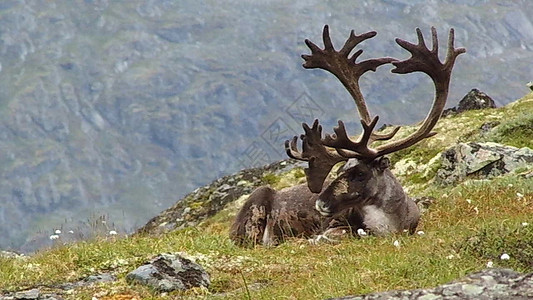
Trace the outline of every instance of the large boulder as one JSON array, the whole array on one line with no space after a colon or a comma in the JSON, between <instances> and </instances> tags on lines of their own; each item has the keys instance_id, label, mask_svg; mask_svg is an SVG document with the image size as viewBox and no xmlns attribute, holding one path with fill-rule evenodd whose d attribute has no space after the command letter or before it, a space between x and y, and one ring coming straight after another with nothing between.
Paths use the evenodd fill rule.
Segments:
<instances>
[{"instance_id":1,"label":"large boulder","mask_svg":"<svg viewBox=\"0 0 533 300\"><path fill-rule=\"evenodd\" d=\"M441 155L442 159L442 163L441 167L437 172L436 181L442 184L452 184L465 179L470 176L474 176L477 178L488 178L501 175L523 169L528 169L533 167L533 150L526 147L522 148L518 148L491 142L481 143L469 142L471 143L460 143L448 149Z\"/></svg>"},{"instance_id":2,"label":"large boulder","mask_svg":"<svg viewBox=\"0 0 533 300\"><path fill-rule=\"evenodd\" d=\"M126 276L126 280L129 282L147 285L161 292L168 292L176 290L186 290L195 287L209 287L210 283L210 275L199 265L177 254L164 253L159 255L130 273Z\"/></svg>"},{"instance_id":3,"label":"large boulder","mask_svg":"<svg viewBox=\"0 0 533 300\"><path fill-rule=\"evenodd\" d=\"M444 110L442 115L443 117L449 115L453 114L457 114L469 110L476 110L488 108L495 108L496 105L493 99L486 94L482 92L477 89L473 89L466 94L456 107L451 108Z\"/></svg>"},{"instance_id":4,"label":"large boulder","mask_svg":"<svg viewBox=\"0 0 533 300\"><path fill-rule=\"evenodd\" d=\"M499 299L533 299L533 273L527 274L521 274L509 269L488 269L471 274L459 280L444 284L434 288L424 289L419 289L408 291L390 291L357 296L350 296L339 298L333 298L330 300L379 300L383 299L398 300L400 299L405 300L411 299L422 300L443 300L476 299L480 300Z\"/></svg>"}]
</instances>

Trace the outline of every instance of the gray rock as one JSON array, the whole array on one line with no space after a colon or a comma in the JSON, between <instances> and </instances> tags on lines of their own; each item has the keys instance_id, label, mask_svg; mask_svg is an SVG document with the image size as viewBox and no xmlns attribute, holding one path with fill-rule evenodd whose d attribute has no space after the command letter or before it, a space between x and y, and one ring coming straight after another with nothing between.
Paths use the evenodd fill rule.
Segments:
<instances>
[{"instance_id":1,"label":"gray rock","mask_svg":"<svg viewBox=\"0 0 533 300\"><path fill-rule=\"evenodd\" d=\"M24 257L24 256L14 252L2 250L0 250L0 257L3 258L17 258Z\"/></svg>"},{"instance_id":2,"label":"gray rock","mask_svg":"<svg viewBox=\"0 0 533 300\"><path fill-rule=\"evenodd\" d=\"M476 110L488 108L495 108L496 106L494 100L486 94L482 92L477 89L472 89L468 94L464 96L457 106L449 109L444 110L442 115L443 117L452 114L457 114L465 111L472 110Z\"/></svg>"},{"instance_id":3,"label":"gray rock","mask_svg":"<svg viewBox=\"0 0 533 300\"><path fill-rule=\"evenodd\" d=\"M177 254L164 253L159 255L146 264L141 266L127 275L126 280L131 283L138 283L147 285L161 292L168 292L176 290L186 290L195 287L208 287L210 284L210 276L201 266Z\"/></svg>"},{"instance_id":4,"label":"gray rock","mask_svg":"<svg viewBox=\"0 0 533 300\"><path fill-rule=\"evenodd\" d=\"M489 142L483 143L460 143L442 153L442 166L437 172L436 178L439 183L444 184L452 184L465 179L469 176L475 176L478 178L488 178L501 175L525 168L529 168L533 167L533 150L525 147L520 149L515 147Z\"/></svg>"},{"instance_id":5,"label":"gray rock","mask_svg":"<svg viewBox=\"0 0 533 300\"><path fill-rule=\"evenodd\" d=\"M32 289L30 290L22 291L15 293L14 298L15 299L39 299L41 293L39 289Z\"/></svg>"},{"instance_id":6,"label":"gray rock","mask_svg":"<svg viewBox=\"0 0 533 300\"><path fill-rule=\"evenodd\" d=\"M509 269L488 269L471 274L461 279L429 289L419 289L408 291L390 291L357 296L348 296L340 298L331 298L331 300L372 300L398 299L406 300L410 299L423 300L443 300L476 299L482 300L497 299L533 299L533 273L527 274L521 274Z\"/></svg>"},{"instance_id":7,"label":"gray rock","mask_svg":"<svg viewBox=\"0 0 533 300\"><path fill-rule=\"evenodd\" d=\"M113 275L109 273L103 273L101 274L95 275L91 275L84 279L83 282L84 283L89 283L87 284L94 283L107 282L111 282L116 280L116 277Z\"/></svg>"}]
</instances>

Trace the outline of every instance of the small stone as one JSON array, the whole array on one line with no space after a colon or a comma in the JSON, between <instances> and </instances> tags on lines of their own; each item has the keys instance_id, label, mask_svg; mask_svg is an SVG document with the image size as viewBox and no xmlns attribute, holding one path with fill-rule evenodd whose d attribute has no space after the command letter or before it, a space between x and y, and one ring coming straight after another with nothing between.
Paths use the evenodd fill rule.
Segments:
<instances>
[{"instance_id":1,"label":"small stone","mask_svg":"<svg viewBox=\"0 0 533 300\"><path fill-rule=\"evenodd\" d=\"M503 253L500 257L501 260L509 260L510 258L510 257L507 253Z\"/></svg>"},{"instance_id":2,"label":"small stone","mask_svg":"<svg viewBox=\"0 0 533 300\"><path fill-rule=\"evenodd\" d=\"M129 273L126 277L126 281L143 284L151 287L161 292L170 292L176 290L186 290L195 287L203 287L208 288L210 284L210 276L201 266L177 254L164 253L159 255L146 264Z\"/></svg>"},{"instance_id":3,"label":"small stone","mask_svg":"<svg viewBox=\"0 0 533 300\"><path fill-rule=\"evenodd\" d=\"M430 293L429 293L427 294L426 294L417 298L419 300L434 300L443 298L441 296Z\"/></svg>"},{"instance_id":4,"label":"small stone","mask_svg":"<svg viewBox=\"0 0 533 300\"><path fill-rule=\"evenodd\" d=\"M462 286L462 289L465 294L470 296L474 296L478 295L482 293L484 289L484 287L470 284L466 284Z\"/></svg>"},{"instance_id":5,"label":"small stone","mask_svg":"<svg viewBox=\"0 0 533 300\"><path fill-rule=\"evenodd\" d=\"M420 236L425 234L425 232L423 231L417 231L417 234L420 235Z\"/></svg>"},{"instance_id":6,"label":"small stone","mask_svg":"<svg viewBox=\"0 0 533 300\"><path fill-rule=\"evenodd\" d=\"M40 294L40 290L38 289L30 289L32 290L23 291L15 293L14 298L15 299L39 299Z\"/></svg>"},{"instance_id":7,"label":"small stone","mask_svg":"<svg viewBox=\"0 0 533 300\"><path fill-rule=\"evenodd\" d=\"M398 248L400 247L400 242L397 240L396 239L393 243L394 246Z\"/></svg>"}]
</instances>

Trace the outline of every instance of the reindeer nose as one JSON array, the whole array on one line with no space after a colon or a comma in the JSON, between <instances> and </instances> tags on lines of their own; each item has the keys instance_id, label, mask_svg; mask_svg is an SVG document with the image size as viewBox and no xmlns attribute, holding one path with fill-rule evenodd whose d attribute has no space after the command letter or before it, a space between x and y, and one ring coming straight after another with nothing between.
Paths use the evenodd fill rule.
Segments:
<instances>
[{"instance_id":1,"label":"reindeer nose","mask_svg":"<svg viewBox=\"0 0 533 300\"><path fill-rule=\"evenodd\" d=\"M331 211L324 201L323 201L319 199L315 202L315 209L322 215L327 217L332 215Z\"/></svg>"}]
</instances>

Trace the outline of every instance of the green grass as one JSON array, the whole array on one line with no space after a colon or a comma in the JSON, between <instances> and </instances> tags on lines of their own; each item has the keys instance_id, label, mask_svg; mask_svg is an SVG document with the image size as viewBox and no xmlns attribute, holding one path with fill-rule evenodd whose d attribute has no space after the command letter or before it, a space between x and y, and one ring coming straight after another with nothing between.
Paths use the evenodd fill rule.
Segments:
<instances>
[{"instance_id":1,"label":"green grass","mask_svg":"<svg viewBox=\"0 0 533 300\"><path fill-rule=\"evenodd\" d=\"M215 217L216 222L206 222L198 228L191 228L156 237L137 237L102 239L53 248L26 259L0 259L0 286L7 290L17 290L38 285L50 285L77 280L94 273L112 271L118 275L119 281L80 289L68 297L90 299L94 293L107 293L111 295L134 295L148 299L162 299L166 298L145 287L126 284L124 276L156 254L164 252L183 252L197 259L211 274L212 284L209 290L194 289L187 292L176 292L171 295L211 298L218 293L232 293L220 299L247 299L243 277L248 284L261 283L262 289L250 289L251 299L283 299L292 296L296 299L314 299L395 289L408 289L434 286L462 276L473 271L483 269L489 260L494 261L495 266L512 267L519 271L533 271L531 247L533 240L533 227L521 226L533 213L533 184L530 180L517 177L496 179L488 183L476 182L436 191L441 196L423 217L420 227L426 234L410 236L404 234L360 239L347 239L338 244L309 245L306 240L294 239L275 248L258 247L251 249L236 247L226 236L233 214L224 212ZM505 252L512 257L507 261L499 260L499 255ZM400 241L400 248L393 245L395 240Z\"/></svg>"}]
</instances>

